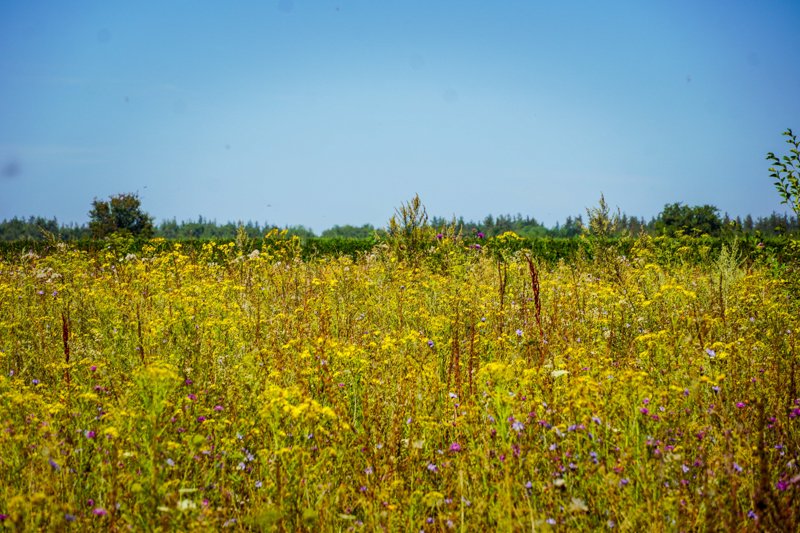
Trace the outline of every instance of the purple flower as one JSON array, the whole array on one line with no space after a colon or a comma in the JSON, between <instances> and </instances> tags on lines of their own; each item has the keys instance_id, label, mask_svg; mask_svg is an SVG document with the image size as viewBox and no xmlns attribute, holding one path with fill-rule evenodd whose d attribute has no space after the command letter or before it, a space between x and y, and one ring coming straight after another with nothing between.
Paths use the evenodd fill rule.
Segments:
<instances>
[{"instance_id":1,"label":"purple flower","mask_svg":"<svg viewBox=\"0 0 800 533\"><path fill-rule=\"evenodd\" d=\"M32 382L33 385L35 386L39 384L41 382L37 379L33 379Z\"/></svg>"},{"instance_id":2,"label":"purple flower","mask_svg":"<svg viewBox=\"0 0 800 533\"><path fill-rule=\"evenodd\" d=\"M76 520L76 516L72 514L68 513L66 513L65 516L65 520L68 522L73 522Z\"/></svg>"},{"instance_id":3,"label":"purple flower","mask_svg":"<svg viewBox=\"0 0 800 533\"><path fill-rule=\"evenodd\" d=\"M713 350L709 348L708 347L705 351L710 358L714 358L716 356L716 352Z\"/></svg>"},{"instance_id":4,"label":"purple flower","mask_svg":"<svg viewBox=\"0 0 800 533\"><path fill-rule=\"evenodd\" d=\"M645 415L646 415L650 412L649 411L647 408L643 407L641 409L640 407L640 412Z\"/></svg>"},{"instance_id":5,"label":"purple flower","mask_svg":"<svg viewBox=\"0 0 800 533\"><path fill-rule=\"evenodd\" d=\"M433 340L429 340L428 339L427 344L429 348L433 348L435 345L434 341Z\"/></svg>"},{"instance_id":6,"label":"purple flower","mask_svg":"<svg viewBox=\"0 0 800 533\"><path fill-rule=\"evenodd\" d=\"M436 464L432 463L428 463L427 467L426 467L429 471L434 473L438 472L438 468Z\"/></svg>"},{"instance_id":7,"label":"purple flower","mask_svg":"<svg viewBox=\"0 0 800 533\"><path fill-rule=\"evenodd\" d=\"M206 419L206 417L204 416L198 416L197 418L197 422L204 422Z\"/></svg>"},{"instance_id":8,"label":"purple flower","mask_svg":"<svg viewBox=\"0 0 800 533\"><path fill-rule=\"evenodd\" d=\"M438 240L442 240L443 239L443 235L442 233L438 233L436 236L437 241Z\"/></svg>"},{"instance_id":9,"label":"purple flower","mask_svg":"<svg viewBox=\"0 0 800 533\"><path fill-rule=\"evenodd\" d=\"M185 385L188 386L193 384L193 380L189 379L191 378L186 378L184 382Z\"/></svg>"},{"instance_id":10,"label":"purple flower","mask_svg":"<svg viewBox=\"0 0 800 533\"><path fill-rule=\"evenodd\" d=\"M96 507L98 508L93 509L92 513L97 516L106 516L108 513L105 509L101 507Z\"/></svg>"},{"instance_id":11,"label":"purple flower","mask_svg":"<svg viewBox=\"0 0 800 533\"><path fill-rule=\"evenodd\" d=\"M460 452L462 449L461 445L457 442L452 442L449 448L449 451L454 452Z\"/></svg>"},{"instance_id":12,"label":"purple flower","mask_svg":"<svg viewBox=\"0 0 800 533\"><path fill-rule=\"evenodd\" d=\"M733 468L737 473L742 471L742 467L735 462L733 464Z\"/></svg>"},{"instance_id":13,"label":"purple flower","mask_svg":"<svg viewBox=\"0 0 800 533\"><path fill-rule=\"evenodd\" d=\"M50 465L54 471L59 471L60 469L60 467L51 457L48 461Z\"/></svg>"},{"instance_id":14,"label":"purple flower","mask_svg":"<svg viewBox=\"0 0 800 533\"><path fill-rule=\"evenodd\" d=\"M627 486L630 482L628 478L622 478L619 483L620 486Z\"/></svg>"},{"instance_id":15,"label":"purple flower","mask_svg":"<svg viewBox=\"0 0 800 533\"><path fill-rule=\"evenodd\" d=\"M758 518L758 516L752 509L748 511L747 516L749 518L753 520L757 520Z\"/></svg>"},{"instance_id":16,"label":"purple flower","mask_svg":"<svg viewBox=\"0 0 800 533\"><path fill-rule=\"evenodd\" d=\"M91 373L92 372L95 372L97 369L96 365L92 365L90 368Z\"/></svg>"},{"instance_id":17,"label":"purple flower","mask_svg":"<svg viewBox=\"0 0 800 533\"><path fill-rule=\"evenodd\" d=\"M524 332L520 329L517 329L516 332L515 332L518 337L522 337L523 333Z\"/></svg>"},{"instance_id":18,"label":"purple flower","mask_svg":"<svg viewBox=\"0 0 800 533\"><path fill-rule=\"evenodd\" d=\"M737 402L736 405L737 408L741 409L745 407L747 405L743 402Z\"/></svg>"},{"instance_id":19,"label":"purple flower","mask_svg":"<svg viewBox=\"0 0 800 533\"><path fill-rule=\"evenodd\" d=\"M483 232L478 232L477 234L477 238L482 239L486 236L485 235Z\"/></svg>"},{"instance_id":20,"label":"purple flower","mask_svg":"<svg viewBox=\"0 0 800 533\"><path fill-rule=\"evenodd\" d=\"M524 430L524 425L522 422L515 420L512 424L512 429L518 433L519 433Z\"/></svg>"},{"instance_id":21,"label":"purple flower","mask_svg":"<svg viewBox=\"0 0 800 533\"><path fill-rule=\"evenodd\" d=\"M219 412L223 411L224 408L220 405L215 405L213 409L214 411Z\"/></svg>"}]
</instances>

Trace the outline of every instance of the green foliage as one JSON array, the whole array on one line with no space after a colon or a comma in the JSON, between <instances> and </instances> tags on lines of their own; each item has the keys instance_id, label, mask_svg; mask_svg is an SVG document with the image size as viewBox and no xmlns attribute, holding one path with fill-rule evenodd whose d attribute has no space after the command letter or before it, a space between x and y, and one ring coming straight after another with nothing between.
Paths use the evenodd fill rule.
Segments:
<instances>
[{"instance_id":1,"label":"green foliage","mask_svg":"<svg viewBox=\"0 0 800 533\"><path fill-rule=\"evenodd\" d=\"M621 282L621 259L623 255L620 251L620 246L626 244L625 230L621 228L619 212L612 214L610 209L602 193L597 207L587 209L587 215L590 221L583 236L587 242L589 255L593 258L597 274L602 276L609 275Z\"/></svg>"},{"instance_id":2,"label":"green foliage","mask_svg":"<svg viewBox=\"0 0 800 533\"><path fill-rule=\"evenodd\" d=\"M398 259L417 263L425 250L431 246L434 233L433 228L429 225L427 212L418 195L416 195L409 202L401 205L390 219L388 228L387 241Z\"/></svg>"},{"instance_id":3,"label":"green foliage","mask_svg":"<svg viewBox=\"0 0 800 533\"><path fill-rule=\"evenodd\" d=\"M532 238L545 236L549 234L549 230L533 217L518 214L514 216L508 215L500 215L496 217L489 215L480 222L464 222L463 219L456 221L458 225L462 227L469 233L477 234L478 232L482 233L487 237L495 237L508 232L513 232L521 237ZM433 217L431 222L434 227L439 227L447 223L444 219L437 217Z\"/></svg>"},{"instance_id":4,"label":"green foliage","mask_svg":"<svg viewBox=\"0 0 800 533\"><path fill-rule=\"evenodd\" d=\"M109 201L95 199L92 204L92 209L89 213L90 218L89 227L92 237L97 239L104 238L115 233L126 233L136 237L150 238L153 234L154 230L152 217L142 210L140 200L136 194L124 193L110 197Z\"/></svg>"},{"instance_id":5,"label":"green foliage","mask_svg":"<svg viewBox=\"0 0 800 533\"><path fill-rule=\"evenodd\" d=\"M655 228L658 233L671 236L679 234L684 234L697 236L702 235L719 236L722 228L722 222L718 214L718 208L711 205L695 206L691 207L678 203L666 204L655 223Z\"/></svg>"},{"instance_id":6,"label":"green foliage","mask_svg":"<svg viewBox=\"0 0 800 533\"><path fill-rule=\"evenodd\" d=\"M783 199L781 203L790 205L797 216L800 217L800 142L790 129L788 129L782 134L787 137L786 143L790 145L789 155L784 155L780 157L771 152L767 154L766 158L772 165L769 169L770 175L775 181L774 185Z\"/></svg>"},{"instance_id":7,"label":"green foliage","mask_svg":"<svg viewBox=\"0 0 800 533\"><path fill-rule=\"evenodd\" d=\"M578 215L577 217L573 218L569 215L563 225L557 224L550 232L551 235L555 237L564 237L569 238L578 236L582 234L584 230L584 226L582 216Z\"/></svg>"},{"instance_id":8,"label":"green foliage","mask_svg":"<svg viewBox=\"0 0 800 533\"><path fill-rule=\"evenodd\" d=\"M612 215L603 194L601 194L597 208L587 208L587 215L589 219L589 224L587 231L590 236L596 239L607 239L616 233L619 223L619 214Z\"/></svg>"},{"instance_id":9,"label":"green foliage","mask_svg":"<svg viewBox=\"0 0 800 533\"><path fill-rule=\"evenodd\" d=\"M69 240L89 237L88 229L84 226L66 225L60 225L56 219L46 219L43 217L34 217L32 216L27 219L16 217L0 222L0 241L12 241L45 240L51 235L59 238Z\"/></svg>"},{"instance_id":10,"label":"green foliage","mask_svg":"<svg viewBox=\"0 0 800 533\"><path fill-rule=\"evenodd\" d=\"M375 228L370 224L365 224L361 226L343 225L344 226L335 225L331 228L327 229L322 232L321 237L330 238L364 239L366 239L373 237L375 233Z\"/></svg>"}]
</instances>

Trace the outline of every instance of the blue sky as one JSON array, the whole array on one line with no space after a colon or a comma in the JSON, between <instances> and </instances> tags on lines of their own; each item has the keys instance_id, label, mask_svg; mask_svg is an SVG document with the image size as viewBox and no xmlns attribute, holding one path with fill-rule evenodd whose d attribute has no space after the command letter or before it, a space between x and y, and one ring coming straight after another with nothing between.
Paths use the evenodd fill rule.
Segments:
<instances>
[{"instance_id":1,"label":"blue sky","mask_svg":"<svg viewBox=\"0 0 800 533\"><path fill-rule=\"evenodd\" d=\"M49 1L7 0L0 2L0 218L39 215L84 224L93 198L138 191L145 209L157 219L253 220L282 226L304 224L318 232L339 223L384 225L398 205L419 193L430 214L480 219L489 214L530 214L550 226L595 205L600 195L629 215L655 217L666 203L711 204L732 215L764 215L783 208L768 176L765 153L787 149L781 134L788 126L800 131L800 1L461 1L456 2L316 0L238 1Z\"/></svg>"}]
</instances>

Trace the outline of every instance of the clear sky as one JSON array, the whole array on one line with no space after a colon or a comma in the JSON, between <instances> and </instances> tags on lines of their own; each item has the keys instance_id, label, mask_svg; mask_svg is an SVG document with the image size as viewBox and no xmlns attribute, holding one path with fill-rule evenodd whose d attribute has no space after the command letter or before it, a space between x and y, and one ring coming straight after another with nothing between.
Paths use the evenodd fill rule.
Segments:
<instances>
[{"instance_id":1,"label":"clear sky","mask_svg":"<svg viewBox=\"0 0 800 533\"><path fill-rule=\"evenodd\" d=\"M800 4L797 0L711 1L597 1L407 0L121 1L1 0L0 5L0 218L36 215L84 224L93 198L138 191L145 209L158 220L209 218L220 222L250 220L283 226L302 224L318 232L336 224L385 224L398 205L419 193L430 214L480 219L490 214L530 214L549 226L596 204L600 194L629 215L655 217L666 203L712 204L734 216L784 210L767 174L766 151L786 152L782 133L788 126L800 131Z\"/></svg>"}]
</instances>

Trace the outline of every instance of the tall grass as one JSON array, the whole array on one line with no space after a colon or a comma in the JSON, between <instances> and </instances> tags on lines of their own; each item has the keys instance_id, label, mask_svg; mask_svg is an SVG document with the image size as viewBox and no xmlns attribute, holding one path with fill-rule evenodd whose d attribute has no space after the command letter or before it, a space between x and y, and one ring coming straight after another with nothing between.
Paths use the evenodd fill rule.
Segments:
<instances>
[{"instance_id":1,"label":"tall grass","mask_svg":"<svg viewBox=\"0 0 800 533\"><path fill-rule=\"evenodd\" d=\"M23 529L246 529L290 531L391 530L746 530L798 528L800 421L797 366L798 301L774 260L743 261L735 250L687 252L669 241L631 240L623 253L578 254L571 262L544 262L507 234L477 245L446 232L437 236L417 235L412 262L405 247L379 245L360 255L303 258L297 241L271 233L258 248L212 243L190 250L153 241L134 254L112 247L86 252L62 245L46 256L17 253L0 262L0 506L3 525Z\"/></svg>"}]
</instances>

